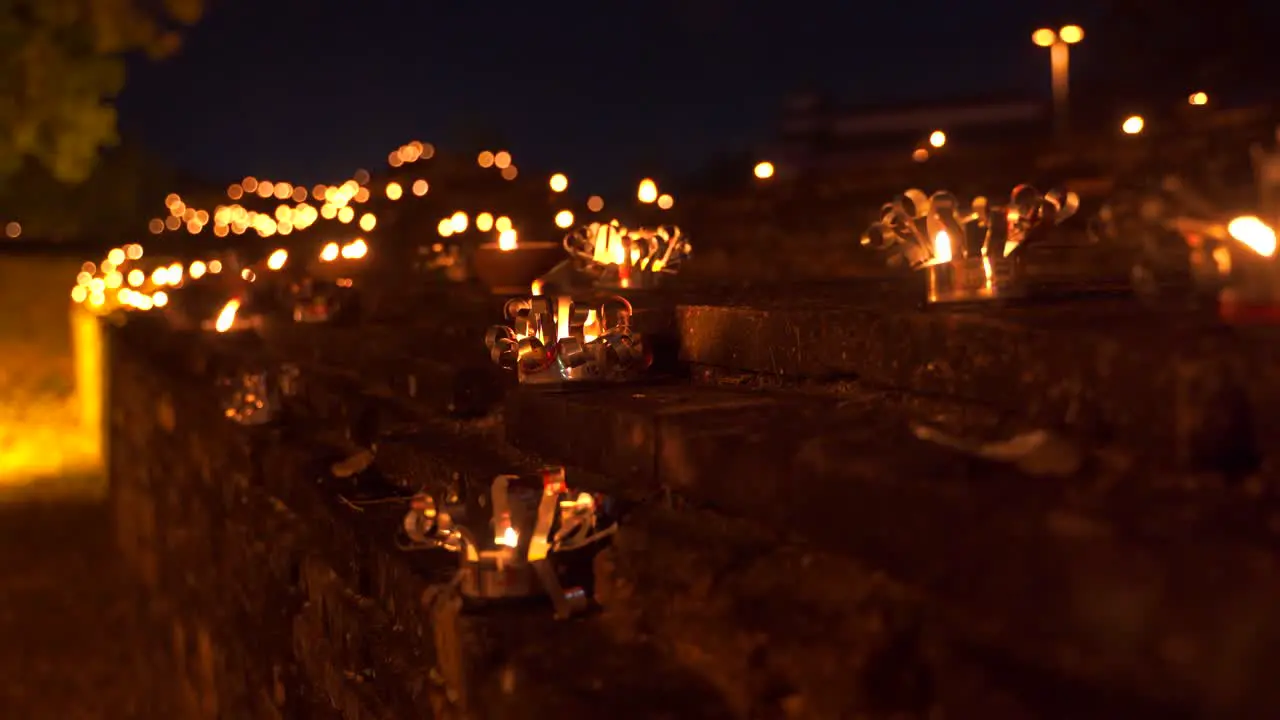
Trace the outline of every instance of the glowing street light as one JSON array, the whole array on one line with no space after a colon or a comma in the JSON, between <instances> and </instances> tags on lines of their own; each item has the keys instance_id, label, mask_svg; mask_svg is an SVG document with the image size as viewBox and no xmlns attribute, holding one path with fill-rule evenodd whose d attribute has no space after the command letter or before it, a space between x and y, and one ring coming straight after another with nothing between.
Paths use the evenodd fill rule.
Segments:
<instances>
[{"instance_id":1,"label":"glowing street light","mask_svg":"<svg viewBox=\"0 0 1280 720\"><path fill-rule=\"evenodd\" d=\"M1143 131L1145 124L1144 118L1139 115L1134 115L1125 119L1120 127L1125 134L1131 135L1135 135L1139 134Z\"/></svg>"},{"instance_id":2,"label":"glowing street light","mask_svg":"<svg viewBox=\"0 0 1280 720\"><path fill-rule=\"evenodd\" d=\"M1207 93L1199 91L1191 94L1188 99L1188 104L1195 106L1200 106L1207 105L1209 99Z\"/></svg>"},{"instance_id":3,"label":"glowing street light","mask_svg":"<svg viewBox=\"0 0 1280 720\"><path fill-rule=\"evenodd\" d=\"M1065 25L1056 32L1048 28L1042 28L1035 31L1031 38L1036 46L1049 48L1050 54L1056 130L1061 135L1066 133L1068 122L1069 57L1069 46L1081 42L1084 36L1084 30L1079 25Z\"/></svg>"},{"instance_id":4,"label":"glowing street light","mask_svg":"<svg viewBox=\"0 0 1280 720\"><path fill-rule=\"evenodd\" d=\"M942 130L936 130L929 135L929 144L935 148L941 148L947 143L947 136Z\"/></svg>"},{"instance_id":5,"label":"glowing street light","mask_svg":"<svg viewBox=\"0 0 1280 720\"><path fill-rule=\"evenodd\" d=\"M763 161L755 165L754 174L756 178L763 180L772 178L775 173L775 167L770 161Z\"/></svg>"}]
</instances>

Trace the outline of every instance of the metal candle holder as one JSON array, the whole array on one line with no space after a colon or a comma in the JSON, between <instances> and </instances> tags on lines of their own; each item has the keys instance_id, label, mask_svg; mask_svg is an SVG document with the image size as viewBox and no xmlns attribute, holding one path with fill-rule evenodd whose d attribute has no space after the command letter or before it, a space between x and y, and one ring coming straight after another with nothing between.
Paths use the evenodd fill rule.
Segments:
<instances>
[{"instance_id":1,"label":"metal candle holder","mask_svg":"<svg viewBox=\"0 0 1280 720\"><path fill-rule=\"evenodd\" d=\"M221 379L219 383L222 393L222 406L225 417L241 425L254 426L262 425L272 422L278 415L280 408L280 394L267 371L259 370Z\"/></svg>"},{"instance_id":2,"label":"metal candle holder","mask_svg":"<svg viewBox=\"0 0 1280 720\"><path fill-rule=\"evenodd\" d=\"M883 206L880 219L863 234L862 244L896 252L891 261L922 271L927 281L926 301L931 304L998 300L1021 297L1026 291L1022 257L1027 246L1043 241L1053 226L1074 215L1080 204L1075 193L1060 191L1041 192L1028 185L1015 186L1006 205L991 205L985 197L975 197L966 210L950 192L942 191L929 195L911 188Z\"/></svg>"},{"instance_id":3,"label":"metal candle holder","mask_svg":"<svg viewBox=\"0 0 1280 720\"><path fill-rule=\"evenodd\" d=\"M319 283L313 278L305 278L297 282L291 283L289 287L289 295L292 306L292 319L298 323L323 323L328 322L341 312L345 306L342 290L350 285L351 280L340 280L348 285Z\"/></svg>"},{"instance_id":4,"label":"metal candle holder","mask_svg":"<svg viewBox=\"0 0 1280 720\"><path fill-rule=\"evenodd\" d=\"M650 365L652 360L640 337L631 330L632 305L621 296L608 296L597 302L575 300L569 297L534 296L509 300L503 311L510 325L491 326L484 340L493 361L501 367L516 370L521 384L556 384L569 382L622 381L634 379Z\"/></svg>"},{"instance_id":5,"label":"metal candle holder","mask_svg":"<svg viewBox=\"0 0 1280 720\"><path fill-rule=\"evenodd\" d=\"M566 587L551 560L557 554L587 548L610 536L616 527L605 518L605 498L590 493L572 493L565 482L563 468L546 468L536 476L500 475L493 480L487 502L468 503L452 493L438 499L424 493L414 497L402 527L413 546L453 551L459 555L459 588L464 597L479 600L497 600L548 595L559 618L569 617L587 608L587 593L579 586Z\"/></svg>"},{"instance_id":6,"label":"metal candle holder","mask_svg":"<svg viewBox=\"0 0 1280 720\"><path fill-rule=\"evenodd\" d=\"M630 229L614 222L610 223L593 223L570 232L564 239L564 247L577 269L593 278L597 287L615 289L643 289L658 286L665 277L677 272L681 264L691 255L692 245L676 226Z\"/></svg>"},{"instance_id":7,"label":"metal candle holder","mask_svg":"<svg viewBox=\"0 0 1280 720\"><path fill-rule=\"evenodd\" d=\"M931 265L922 268L927 274L927 302L934 304L1013 298L1020 297L1024 292L1022 265L1018 258L979 258L964 258Z\"/></svg>"}]
</instances>

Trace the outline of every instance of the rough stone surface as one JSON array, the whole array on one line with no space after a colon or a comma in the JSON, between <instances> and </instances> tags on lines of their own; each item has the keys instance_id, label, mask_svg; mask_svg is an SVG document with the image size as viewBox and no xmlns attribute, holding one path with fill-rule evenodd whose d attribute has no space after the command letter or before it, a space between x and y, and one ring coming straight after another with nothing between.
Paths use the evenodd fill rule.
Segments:
<instances>
[{"instance_id":1,"label":"rough stone surface","mask_svg":"<svg viewBox=\"0 0 1280 720\"><path fill-rule=\"evenodd\" d=\"M651 386L562 393L522 391L511 398L507 416L508 439L526 450L639 485L656 498L668 493L812 542L825 550L858 559L920 590L944 614L947 629L959 641L1113 691L1133 691L1159 704L1202 704L1209 708L1262 707L1272 698L1267 679L1255 669L1269 664L1280 629L1266 609L1280 587L1272 552L1275 542L1270 503L1212 484L1198 491L1136 471L1102 454L1089 456L1082 472L1070 478L1032 477L1008 466L978 461L916 438L906 429L910 417L869 392L857 400ZM1247 640L1232 629L1244 618L1251 629Z\"/></svg>"},{"instance_id":2,"label":"rough stone surface","mask_svg":"<svg viewBox=\"0 0 1280 720\"><path fill-rule=\"evenodd\" d=\"M1090 439L1120 441L1159 459L1192 468L1245 474L1256 468L1266 438L1260 430L1274 411L1257 379L1271 365L1255 360L1258 345L1239 331L1221 326L1214 318L1182 312L1149 310L1127 301L1099 300L1000 308L919 309L908 303L886 304L878 286L780 298L761 297L744 303L682 306L677 312L683 359L714 368L813 379L857 378L886 387L963 399L990 405L1029 423L1069 430Z\"/></svg>"},{"instance_id":3,"label":"rough stone surface","mask_svg":"<svg viewBox=\"0 0 1280 720\"><path fill-rule=\"evenodd\" d=\"M481 429L469 434L455 421L453 431L471 438L448 438L445 419L414 421L423 408L380 383L302 360L308 392L289 425L276 429L239 427L220 418L211 377L191 373L193 367L229 367L229 359L277 362L271 348L233 338L202 361L190 345L200 338L176 336L145 351L134 341L148 329L143 324L120 332L121 348L113 368L112 490L121 546L135 573L161 598L180 635L173 643L197 670L188 693L196 705L232 717L304 717L318 712L338 717L591 717L603 709L612 717L727 716L722 700L703 680L656 654L648 642L612 640L595 619L554 623L545 604L495 613L465 610L449 588L457 557L448 554L402 552L393 541L404 504L361 504L368 495L419 486L456 474L489 479L494 472ZM371 440L390 445L387 483L319 481L329 464L358 448L353 440L372 416ZM451 450L436 456L430 449L444 446Z\"/></svg>"},{"instance_id":4,"label":"rough stone surface","mask_svg":"<svg viewBox=\"0 0 1280 720\"><path fill-rule=\"evenodd\" d=\"M111 458L118 539L136 574L165 601L187 706L232 717L681 717L894 718L1263 717L1276 702L1269 680L1280 631L1271 609L1280 588L1274 561L1277 508L1264 483L1143 466L1121 432L1141 416L1165 423L1148 435L1185 449L1232 434L1202 409L1232 394L1243 369L1266 358L1260 343L1223 361L1195 318L1167 330L1106 303L1065 312L1026 307L1001 314L923 312L882 283L827 287L764 307L734 291L637 297L637 324L652 335L680 337L700 383L739 384L733 391L673 380L628 386L530 390L488 370L472 315L496 319L498 307L471 308L468 322L433 321L394 327L270 326L262 338L177 333L140 319L116 333ZM464 606L450 588L454 558L399 550L392 534L404 507L377 499L453 481L479 487L500 472L533 470L548 462L567 464L572 486L616 494L626 513L612 547L595 557L597 615L555 623L544 604L481 608ZM1074 404L1109 422L1062 421L1076 437L1057 438L1060 474L980 460L912 435L912 421L991 439ZM246 429L221 419L212 384L219 372L276 367L287 361L301 370L301 393L286 403L287 424ZM1101 388L1174 390L1178 419L1095 396ZM1121 330L1186 357L1187 377L1150 372ZM373 452L374 468L350 481L329 479L328 467L360 452ZM688 337L690 327L714 329L725 347ZM1207 370L1238 364L1224 384Z\"/></svg>"}]
</instances>

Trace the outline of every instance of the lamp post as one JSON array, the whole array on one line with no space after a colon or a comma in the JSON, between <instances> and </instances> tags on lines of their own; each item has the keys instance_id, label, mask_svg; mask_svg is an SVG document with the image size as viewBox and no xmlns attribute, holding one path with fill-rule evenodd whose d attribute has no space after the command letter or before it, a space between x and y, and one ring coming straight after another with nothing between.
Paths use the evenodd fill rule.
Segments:
<instances>
[{"instance_id":1,"label":"lamp post","mask_svg":"<svg viewBox=\"0 0 1280 720\"><path fill-rule=\"evenodd\" d=\"M1078 25L1065 25L1057 31L1047 28L1037 29L1032 36L1032 41L1037 46L1049 48L1050 52L1053 97L1055 118L1055 131L1059 137L1066 135L1069 115L1068 106L1069 72L1069 46L1081 42L1084 36L1084 30Z\"/></svg>"}]
</instances>

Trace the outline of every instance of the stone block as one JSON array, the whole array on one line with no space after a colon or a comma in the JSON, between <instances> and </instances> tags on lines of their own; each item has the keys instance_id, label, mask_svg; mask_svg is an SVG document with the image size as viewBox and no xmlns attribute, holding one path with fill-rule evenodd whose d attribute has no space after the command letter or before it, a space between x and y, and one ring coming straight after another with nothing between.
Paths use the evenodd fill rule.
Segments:
<instances>
[{"instance_id":1,"label":"stone block","mask_svg":"<svg viewBox=\"0 0 1280 720\"><path fill-rule=\"evenodd\" d=\"M1257 417L1274 411L1249 404L1258 382L1250 370L1247 342L1209 317L1181 312L1149 310L1123 300L1097 300L1003 308L920 309L871 285L843 291L678 308L682 359L698 365L801 379L829 380L854 377L884 387L951 397L991 405L1027 423L1066 429L1094 441L1117 442L1164 463L1241 474L1256 468L1258 451Z\"/></svg>"}]
</instances>

